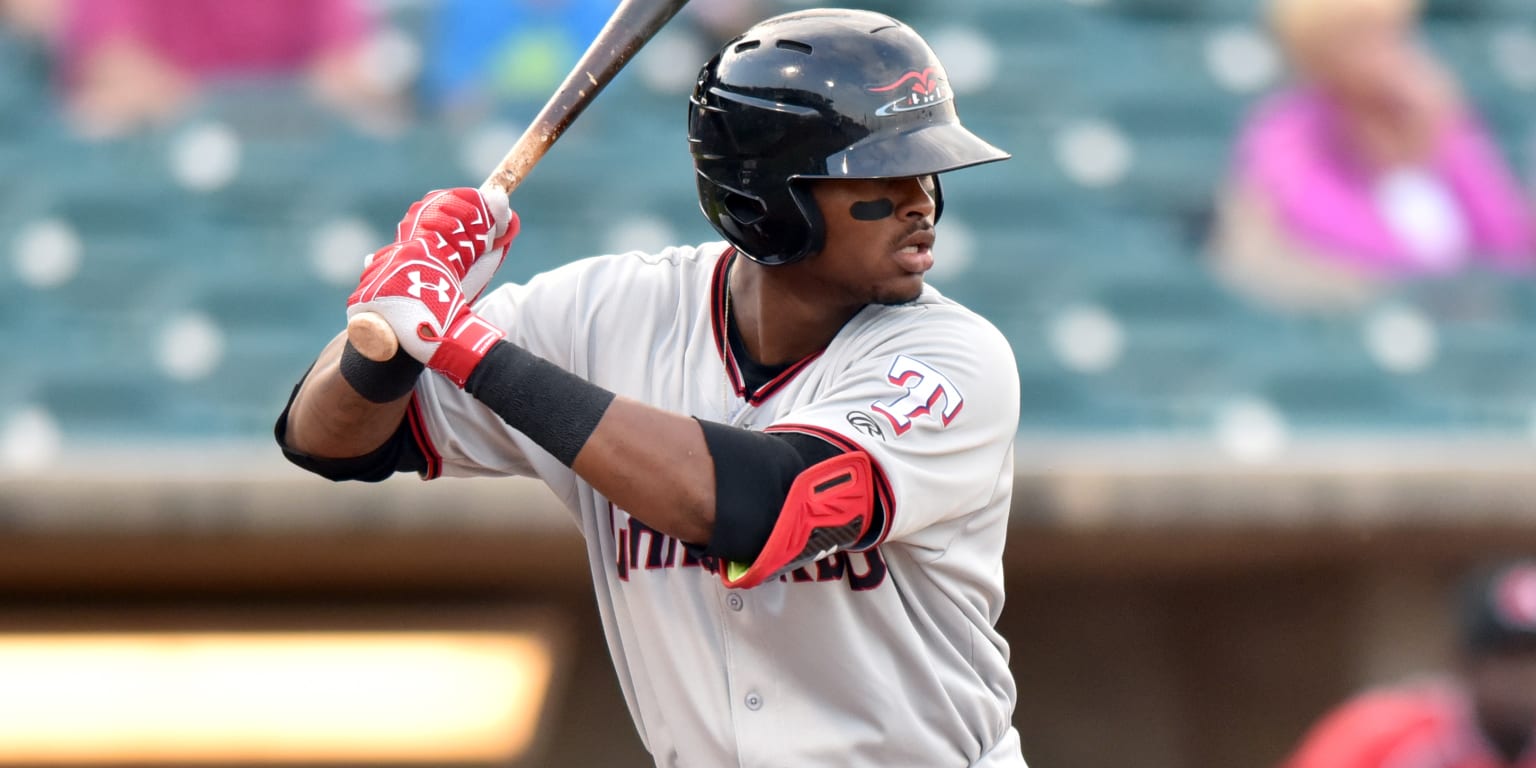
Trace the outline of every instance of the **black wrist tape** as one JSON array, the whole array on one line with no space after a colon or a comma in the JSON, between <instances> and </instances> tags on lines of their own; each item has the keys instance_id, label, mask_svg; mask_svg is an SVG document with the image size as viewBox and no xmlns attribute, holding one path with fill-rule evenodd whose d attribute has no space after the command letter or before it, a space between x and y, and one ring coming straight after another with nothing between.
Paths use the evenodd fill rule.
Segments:
<instances>
[{"instance_id":1,"label":"black wrist tape","mask_svg":"<svg viewBox=\"0 0 1536 768\"><path fill-rule=\"evenodd\" d=\"M425 366L401 349L388 361L378 362L365 358L348 340L343 350L339 367L343 379L363 397L371 402L383 404L398 400L411 392Z\"/></svg>"},{"instance_id":2,"label":"black wrist tape","mask_svg":"<svg viewBox=\"0 0 1536 768\"><path fill-rule=\"evenodd\" d=\"M496 413L510 426L524 434L566 466L570 467L615 397L613 393L572 374L512 343L502 340L495 344L471 373L464 386L465 390Z\"/></svg>"}]
</instances>

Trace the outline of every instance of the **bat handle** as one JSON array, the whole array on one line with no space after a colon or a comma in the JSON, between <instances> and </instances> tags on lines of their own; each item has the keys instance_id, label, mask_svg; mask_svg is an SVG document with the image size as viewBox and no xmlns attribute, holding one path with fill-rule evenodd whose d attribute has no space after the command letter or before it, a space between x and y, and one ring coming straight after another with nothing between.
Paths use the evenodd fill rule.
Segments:
<instances>
[{"instance_id":1,"label":"bat handle","mask_svg":"<svg viewBox=\"0 0 1536 768\"><path fill-rule=\"evenodd\" d=\"M348 339L354 348L367 359L377 362L384 362L394 358L399 348L399 343L392 329L383 317L374 312L363 312L350 318L347 325L347 333Z\"/></svg>"}]
</instances>

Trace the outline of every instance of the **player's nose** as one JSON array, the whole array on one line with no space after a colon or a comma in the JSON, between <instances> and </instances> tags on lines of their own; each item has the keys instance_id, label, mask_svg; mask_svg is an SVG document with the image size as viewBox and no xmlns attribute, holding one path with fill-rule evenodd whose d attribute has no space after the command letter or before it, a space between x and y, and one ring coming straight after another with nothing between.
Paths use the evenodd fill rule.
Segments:
<instances>
[{"instance_id":1,"label":"player's nose","mask_svg":"<svg viewBox=\"0 0 1536 768\"><path fill-rule=\"evenodd\" d=\"M936 212L936 202L929 177L914 177L894 180L895 199L898 203L897 216L903 220L911 220L932 219Z\"/></svg>"}]
</instances>

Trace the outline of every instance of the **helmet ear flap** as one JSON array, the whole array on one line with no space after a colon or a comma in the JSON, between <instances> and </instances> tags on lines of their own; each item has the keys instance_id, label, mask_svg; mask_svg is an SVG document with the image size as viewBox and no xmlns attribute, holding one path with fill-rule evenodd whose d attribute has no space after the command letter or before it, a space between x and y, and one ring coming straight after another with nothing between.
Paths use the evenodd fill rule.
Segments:
<instances>
[{"instance_id":1,"label":"helmet ear flap","mask_svg":"<svg viewBox=\"0 0 1536 768\"><path fill-rule=\"evenodd\" d=\"M810 182L803 179L791 179L788 186L790 194L800 213L801 224L805 227L804 236L797 240L804 245L798 254L789 254L786 263L798 261L822 250L825 244L825 220L811 190Z\"/></svg>"}]
</instances>

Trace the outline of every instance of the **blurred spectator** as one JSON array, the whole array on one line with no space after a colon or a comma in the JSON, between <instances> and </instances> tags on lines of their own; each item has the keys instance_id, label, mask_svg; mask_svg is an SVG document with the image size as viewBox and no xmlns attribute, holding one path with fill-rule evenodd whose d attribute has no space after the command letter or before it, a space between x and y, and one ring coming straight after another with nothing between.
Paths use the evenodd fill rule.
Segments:
<instances>
[{"instance_id":1,"label":"blurred spectator","mask_svg":"<svg viewBox=\"0 0 1536 768\"><path fill-rule=\"evenodd\" d=\"M1284 768L1536 768L1536 559L1508 564L1471 581L1463 598L1462 633L1463 660L1458 676L1367 693L1341 706L1309 733Z\"/></svg>"},{"instance_id":2,"label":"blurred spectator","mask_svg":"<svg viewBox=\"0 0 1536 768\"><path fill-rule=\"evenodd\" d=\"M63 2L59 0L0 0L0 21L23 36L50 39L55 36L63 16Z\"/></svg>"},{"instance_id":3,"label":"blurred spectator","mask_svg":"<svg viewBox=\"0 0 1536 768\"><path fill-rule=\"evenodd\" d=\"M508 0L504 2L484 2L480 0L442 0L437 6L424 79L430 96L444 110L477 116L504 101L516 102L547 98L605 23L614 6L604 0Z\"/></svg>"},{"instance_id":4,"label":"blurred spectator","mask_svg":"<svg viewBox=\"0 0 1536 768\"><path fill-rule=\"evenodd\" d=\"M344 110L379 108L390 96L369 78L362 56L372 22L354 0L65 0L56 38L61 75L70 111L85 133L112 134L171 119L187 108L210 79L302 75L319 102Z\"/></svg>"},{"instance_id":5,"label":"blurred spectator","mask_svg":"<svg viewBox=\"0 0 1536 768\"><path fill-rule=\"evenodd\" d=\"M438 5L424 82L435 107L463 119L478 120L486 113L510 107L522 114L527 106L543 103L579 59L613 13L615 0L503 0L497 3L480 0L442 0ZM750 0L693 0L669 26L674 33L682 29L708 37L710 50L749 24L759 11Z\"/></svg>"},{"instance_id":6,"label":"blurred spectator","mask_svg":"<svg viewBox=\"0 0 1536 768\"><path fill-rule=\"evenodd\" d=\"M1505 269L1529 264L1536 248L1530 203L1471 108L1461 99L1457 83L1417 38L1417 0L1270 0L1270 23L1294 70L1296 84L1261 104L1242 133L1229 186L1220 202L1214 248L1222 272L1238 288L1267 303L1302 309L1347 308L1358 304L1394 278L1452 274L1477 258Z\"/></svg>"}]
</instances>

